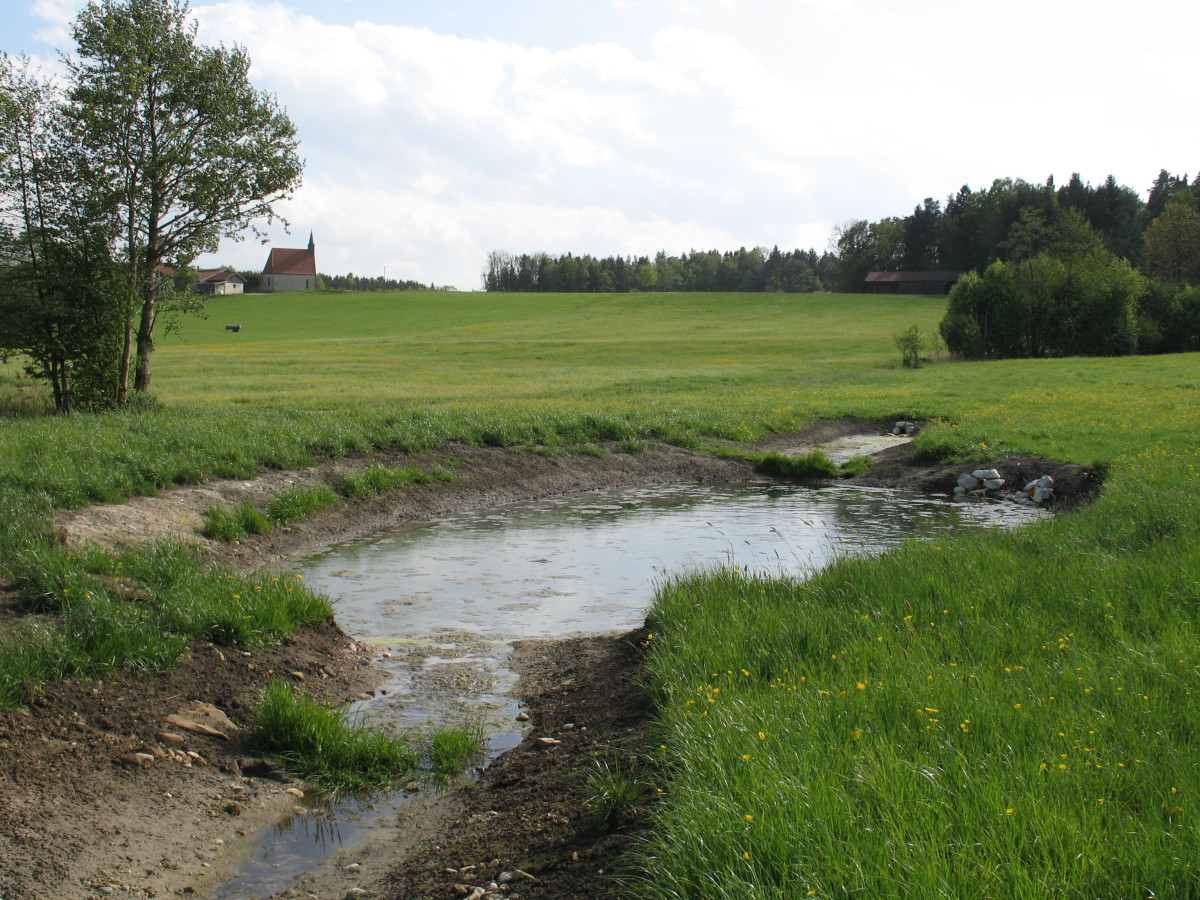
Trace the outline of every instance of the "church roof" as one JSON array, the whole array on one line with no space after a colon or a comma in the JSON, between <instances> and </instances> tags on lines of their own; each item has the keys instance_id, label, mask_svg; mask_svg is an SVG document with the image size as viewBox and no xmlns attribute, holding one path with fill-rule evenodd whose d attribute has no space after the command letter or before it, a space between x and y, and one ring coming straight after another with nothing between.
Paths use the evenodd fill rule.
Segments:
<instances>
[{"instance_id":1,"label":"church roof","mask_svg":"<svg viewBox=\"0 0 1200 900\"><path fill-rule=\"evenodd\" d=\"M315 247L311 233L308 248L293 249L285 248L272 248L262 274L287 275L316 275L315 252Z\"/></svg>"}]
</instances>

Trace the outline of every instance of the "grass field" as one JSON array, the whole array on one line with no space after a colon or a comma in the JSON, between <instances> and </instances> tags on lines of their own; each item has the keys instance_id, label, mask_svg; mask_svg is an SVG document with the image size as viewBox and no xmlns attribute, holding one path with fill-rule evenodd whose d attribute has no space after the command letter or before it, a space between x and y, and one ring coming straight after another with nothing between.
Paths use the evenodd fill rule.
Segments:
<instances>
[{"instance_id":1,"label":"grass field","mask_svg":"<svg viewBox=\"0 0 1200 900\"><path fill-rule=\"evenodd\" d=\"M933 419L919 441L930 459L972 461L1025 452L1102 467L1108 475L1102 499L1086 510L1017 532L910 543L878 560L843 561L805 584L727 570L671 581L660 590L649 666L663 724L654 772L661 795L634 896L712 898L827 896L942 897L1195 897L1200 883L1200 712L1194 692L1200 688L1200 359L1196 355L939 364L903 370L893 336L914 323L931 331L944 310L944 299L821 295L283 295L214 300L208 320L190 320L154 354L157 409L137 414L4 419L0 443L0 565L33 603L72 614L62 597L117 560L72 558L46 538L49 509L155 490L173 482L299 464L314 454L386 446L429 448L445 438L508 446L658 438L696 447L712 436L743 441L840 415ZM181 617L172 586L198 576L166 553L176 574L158 579L161 619L124 623L142 633L176 620L220 634L209 605ZM9 703L33 676L28 669L0 678ZM256 632L252 608L242 616L250 640L280 631L282 622ZM1 645L0 671L26 645ZM160 665L170 646L133 664Z\"/></svg>"}]
</instances>

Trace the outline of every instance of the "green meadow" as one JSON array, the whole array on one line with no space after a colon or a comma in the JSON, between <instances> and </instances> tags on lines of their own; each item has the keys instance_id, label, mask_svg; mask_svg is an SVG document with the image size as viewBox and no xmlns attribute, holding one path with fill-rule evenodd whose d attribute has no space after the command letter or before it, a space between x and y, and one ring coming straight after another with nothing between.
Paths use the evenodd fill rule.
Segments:
<instances>
[{"instance_id":1,"label":"green meadow","mask_svg":"<svg viewBox=\"0 0 1200 900\"><path fill-rule=\"evenodd\" d=\"M929 460L968 463L1021 453L1098 466L1105 476L1103 495L1091 507L1021 530L911 542L877 560L846 559L804 582L727 569L669 579L654 598L648 684L659 707L659 730L638 777L652 781L653 827L627 875L632 896L701 898L890 897L1196 897L1200 887L1200 540L1200 356L959 362L904 369L893 337L913 324L932 332L945 310L944 298L760 294L539 295L406 293L249 296L212 301L207 319L188 319L154 353L155 406L121 415L5 418L0 427L0 569L42 617L0 640L0 701L18 704L39 681L96 674L107 664L162 668L192 634L233 642L269 640L326 612L293 581L214 579L177 547L121 556L67 552L49 535L50 510L157 491L173 483L303 464L315 456L382 447L431 449L446 440L520 448L656 439L701 449L713 439L747 441L837 415L927 419L919 450ZM135 569L150 602L129 604L117 568ZM5 397L19 392L10 366L0 368ZM229 595L239 597L237 616L221 612ZM154 634L170 640L145 651Z\"/></svg>"}]
</instances>

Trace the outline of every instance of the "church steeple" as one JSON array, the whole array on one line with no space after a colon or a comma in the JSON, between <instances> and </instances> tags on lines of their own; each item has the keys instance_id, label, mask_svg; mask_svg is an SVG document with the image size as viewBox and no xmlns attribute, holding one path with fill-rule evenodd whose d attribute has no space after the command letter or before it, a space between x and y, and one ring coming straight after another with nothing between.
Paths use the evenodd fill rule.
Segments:
<instances>
[{"instance_id":1,"label":"church steeple","mask_svg":"<svg viewBox=\"0 0 1200 900\"><path fill-rule=\"evenodd\" d=\"M313 233L310 229L310 239L308 245L308 253L311 255L315 255L315 247Z\"/></svg>"}]
</instances>

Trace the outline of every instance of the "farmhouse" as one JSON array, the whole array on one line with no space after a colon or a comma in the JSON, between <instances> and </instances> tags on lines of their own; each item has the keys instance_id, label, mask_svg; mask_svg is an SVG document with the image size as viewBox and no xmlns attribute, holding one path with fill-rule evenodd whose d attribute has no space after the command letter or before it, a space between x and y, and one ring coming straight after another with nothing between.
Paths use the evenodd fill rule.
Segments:
<instances>
[{"instance_id":1,"label":"farmhouse","mask_svg":"<svg viewBox=\"0 0 1200 900\"><path fill-rule=\"evenodd\" d=\"M229 268L221 268L210 270L198 270L197 279L192 286L194 291L201 294L218 295L240 294L244 292L244 288L246 283L244 278Z\"/></svg>"},{"instance_id":2,"label":"farmhouse","mask_svg":"<svg viewBox=\"0 0 1200 900\"><path fill-rule=\"evenodd\" d=\"M865 278L866 291L870 293L893 294L948 294L951 288L963 273L958 271L940 271L886 272L872 271Z\"/></svg>"},{"instance_id":3,"label":"farmhouse","mask_svg":"<svg viewBox=\"0 0 1200 900\"><path fill-rule=\"evenodd\" d=\"M267 292L299 290L314 290L317 285L317 270L315 262L315 245L311 231L307 249L272 248L263 271L263 290Z\"/></svg>"}]
</instances>

